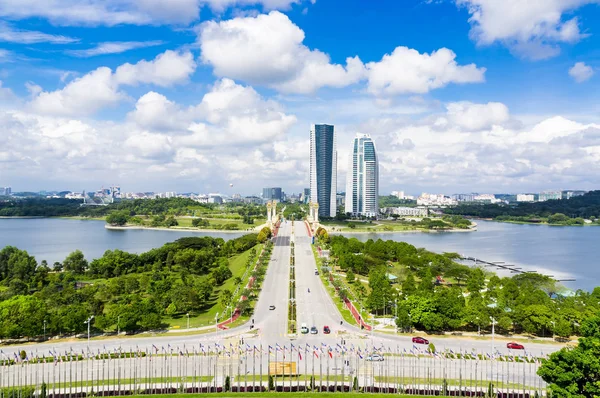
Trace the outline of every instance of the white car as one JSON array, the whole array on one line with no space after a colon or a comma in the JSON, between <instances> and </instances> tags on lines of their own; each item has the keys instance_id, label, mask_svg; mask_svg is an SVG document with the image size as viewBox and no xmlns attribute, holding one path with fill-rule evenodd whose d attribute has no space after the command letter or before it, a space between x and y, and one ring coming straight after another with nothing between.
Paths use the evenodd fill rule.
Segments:
<instances>
[{"instance_id":1,"label":"white car","mask_svg":"<svg viewBox=\"0 0 600 398\"><path fill-rule=\"evenodd\" d=\"M384 357L378 354L373 354L366 357L367 362L368 361L384 361Z\"/></svg>"}]
</instances>

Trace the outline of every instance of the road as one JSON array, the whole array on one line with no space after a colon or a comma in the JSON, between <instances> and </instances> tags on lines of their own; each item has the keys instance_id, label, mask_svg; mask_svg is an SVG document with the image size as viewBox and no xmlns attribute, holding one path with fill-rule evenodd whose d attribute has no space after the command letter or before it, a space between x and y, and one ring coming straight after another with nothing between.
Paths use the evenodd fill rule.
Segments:
<instances>
[{"instance_id":1,"label":"road","mask_svg":"<svg viewBox=\"0 0 600 398\"><path fill-rule=\"evenodd\" d=\"M342 361L340 357L342 345L354 353L345 355L353 359L344 366L365 378L365 383L374 382L369 377L377 374L380 364L366 364L358 358L379 349L389 353L405 353L416 352L410 336L387 335L375 332L371 334L345 322L340 323L342 318L318 276L314 274L316 265L311 246L311 241L303 223L297 221L293 230L291 221L281 223L278 236L274 240L274 248L252 320L246 324L233 329L198 335L179 335L155 337L123 338L89 341L90 352L124 350L154 352L156 346L160 353L200 350L200 343L204 347L217 345L230 349L244 341L243 347L263 347L263 354L251 354L254 367L261 366L266 370L268 361L282 360L285 352L288 359L298 363L299 371L311 371L316 365L316 372L340 373ZM294 233L295 247L297 315L298 325L305 324L318 327L318 334L287 336L287 310L292 229ZM22 350L48 356L49 352L62 353L73 351L79 353L87 351L88 343L84 340L73 342L48 342L40 344L2 347L1 358L11 358ZM432 336L429 340L434 343L438 351L491 353L491 341L459 338L436 338ZM478 378L504 377L524 364L514 364L496 367L493 375L491 369L475 371ZM526 355L540 356L558 350L560 345L526 344ZM455 372L462 372L463 376L472 370L474 361L454 361ZM408 359L403 362L394 356L396 370L393 374L399 377L401 371L410 372L411 366ZM237 354L222 354L213 366L223 365ZM496 342L494 349L503 354L522 354L508 351L504 343ZM528 384L539 382L534 371L527 379ZM81 372L85 362L76 362L72 365ZM207 370L211 375L224 374L225 370ZM322 334L324 325L331 327L331 335ZM248 368L250 356L238 362ZM340 352L332 351L331 361L328 354L329 347ZM270 356L268 349L269 345L274 348ZM297 351L290 351L292 343ZM422 363L435 360L425 358ZM300 355L307 357L300 361ZM123 373L128 374L125 366ZM275 310L269 309L274 304ZM211 364L207 369L213 369Z\"/></svg>"}]
</instances>

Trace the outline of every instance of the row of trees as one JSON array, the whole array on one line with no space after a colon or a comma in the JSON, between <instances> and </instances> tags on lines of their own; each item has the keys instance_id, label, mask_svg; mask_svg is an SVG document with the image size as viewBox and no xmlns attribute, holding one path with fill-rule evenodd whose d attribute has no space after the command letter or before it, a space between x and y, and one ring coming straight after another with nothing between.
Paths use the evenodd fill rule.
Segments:
<instances>
[{"instance_id":1,"label":"row of trees","mask_svg":"<svg viewBox=\"0 0 600 398\"><path fill-rule=\"evenodd\" d=\"M371 240L364 243L352 238L333 236L330 244L333 264L345 270L352 294L374 313L397 314L397 323L400 328L408 330L413 327L431 332L462 330L474 330L490 328L493 318L496 323L496 329L502 332L512 332L565 337L578 333L580 323L600 309L600 287L591 292L577 291L575 295L560 295L561 288L551 278L541 275L528 273L502 278L495 275L487 275L479 268L473 268L454 262L459 257L456 253L435 254L403 242ZM405 268L404 278L399 285L394 285L389 278L389 264ZM357 274L361 279L368 278L368 289L361 283L355 283Z\"/></svg>"},{"instance_id":2,"label":"row of trees","mask_svg":"<svg viewBox=\"0 0 600 398\"><path fill-rule=\"evenodd\" d=\"M82 201L60 198L29 198L25 199L11 198L11 200L0 201L0 216L34 216L45 217L68 216L103 217L116 212L129 217L142 215L147 216L154 216L161 215L166 218L180 216L201 216L210 215L216 217L225 213L230 218L237 218L247 220L264 216L266 212L265 206L235 202L223 204L201 204L191 199L185 198L168 198L123 200L104 206L81 206Z\"/></svg>"},{"instance_id":3,"label":"row of trees","mask_svg":"<svg viewBox=\"0 0 600 398\"><path fill-rule=\"evenodd\" d=\"M497 204L464 204L443 210L446 214L451 214L484 218L513 217L519 217L513 220L528 221L543 218L554 217L556 223L564 222L563 217L570 219L582 218L583 219L600 218L600 191L591 191L582 196L573 197L569 199L554 200L532 203L521 203L509 205Z\"/></svg>"},{"instance_id":4,"label":"row of trees","mask_svg":"<svg viewBox=\"0 0 600 398\"><path fill-rule=\"evenodd\" d=\"M138 255L118 250L109 250L101 257L88 262L80 251L73 252L61 263L55 263L52 270L44 260L39 266L34 258L24 251L10 246L0 250L0 338L42 335L44 323L48 334L79 333L85 330L84 322L91 314L96 316L94 327L103 330L135 331L160 328L163 323L163 317L192 311L201 312L211 307L218 300L216 289L233 276L228 266L230 257L253 248L257 243L257 234L251 234L225 242L222 238L198 237L187 237Z\"/></svg>"}]
</instances>

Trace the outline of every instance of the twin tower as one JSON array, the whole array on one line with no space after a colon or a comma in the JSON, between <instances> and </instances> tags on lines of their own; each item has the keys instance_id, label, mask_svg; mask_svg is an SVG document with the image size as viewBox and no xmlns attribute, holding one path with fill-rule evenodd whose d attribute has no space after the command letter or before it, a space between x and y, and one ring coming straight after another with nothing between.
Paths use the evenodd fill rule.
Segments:
<instances>
[{"instance_id":1,"label":"twin tower","mask_svg":"<svg viewBox=\"0 0 600 398\"><path fill-rule=\"evenodd\" d=\"M345 203L345 213L349 213L353 216L377 217L379 211L378 204L379 176L378 158L374 142L368 134L357 134L352 144L347 175ZM310 202L318 205L318 217L335 217L337 208L337 148L335 131L333 125L313 124L310 131Z\"/></svg>"}]
</instances>

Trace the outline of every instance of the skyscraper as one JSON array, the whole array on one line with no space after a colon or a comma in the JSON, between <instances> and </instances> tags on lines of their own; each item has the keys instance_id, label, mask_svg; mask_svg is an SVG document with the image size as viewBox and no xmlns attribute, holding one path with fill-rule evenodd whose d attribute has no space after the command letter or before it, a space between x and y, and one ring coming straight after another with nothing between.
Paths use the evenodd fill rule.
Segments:
<instances>
[{"instance_id":1,"label":"skyscraper","mask_svg":"<svg viewBox=\"0 0 600 398\"><path fill-rule=\"evenodd\" d=\"M311 125L310 136L310 198L312 203L318 203L319 207L319 217L336 217L336 211L337 171L337 162L336 139L333 125L317 124Z\"/></svg>"},{"instance_id":2,"label":"skyscraper","mask_svg":"<svg viewBox=\"0 0 600 398\"><path fill-rule=\"evenodd\" d=\"M374 142L369 135L363 134L357 134L353 141L351 153L349 157L349 165L347 177L345 208L345 213L350 213L354 216L376 217L379 212L378 199L379 177L378 159Z\"/></svg>"},{"instance_id":3,"label":"skyscraper","mask_svg":"<svg viewBox=\"0 0 600 398\"><path fill-rule=\"evenodd\" d=\"M278 187L274 187L272 188L263 188L263 201L276 200L282 203L283 199L282 188Z\"/></svg>"}]
</instances>

